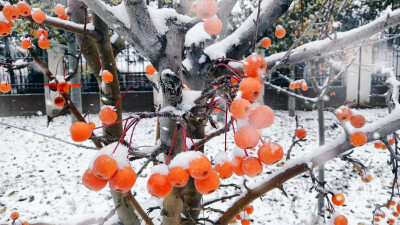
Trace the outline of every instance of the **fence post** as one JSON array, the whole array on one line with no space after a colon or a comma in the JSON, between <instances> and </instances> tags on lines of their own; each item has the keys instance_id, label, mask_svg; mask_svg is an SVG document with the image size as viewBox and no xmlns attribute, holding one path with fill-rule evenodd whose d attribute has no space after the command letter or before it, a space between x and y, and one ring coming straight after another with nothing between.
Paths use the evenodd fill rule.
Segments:
<instances>
[{"instance_id":1,"label":"fence post","mask_svg":"<svg viewBox=\"0 0 400 225\"><path fill-rule=\"evenodd\" d=\"M70 89L70 96L72 101L78 110L82 113L82 101L81 88L79 87L75 87ZM77 47L76 38L75 34L70 32L66 32L66 36L68 49L68 53L75 55L77 55L78 52ZM68 59L69 67L68 66L69 70L68 73L71 73L78 66L78 62L75 57L71 57L69 55ZM74 78L71 79L71 83L81 83L81 71L78 71ZM71 122L74 123L78 121L76 119L73 115L72 118Z\"/></svg>"}]
</instances>

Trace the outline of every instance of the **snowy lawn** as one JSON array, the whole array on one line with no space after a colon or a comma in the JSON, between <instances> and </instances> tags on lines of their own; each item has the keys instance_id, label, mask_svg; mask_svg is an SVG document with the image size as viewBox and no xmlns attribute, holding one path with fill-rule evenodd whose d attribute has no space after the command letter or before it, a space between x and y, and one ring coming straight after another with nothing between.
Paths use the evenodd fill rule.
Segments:
<instances>
[{"instance_id":1,"label":"snowy lawn","mask_svg":"<svg viewBox=\"0 0 400 225\"><path fill-rule=\"evenodd\" d=\"M0 224L10 224L9 214L14 211L19 211L21 221L28 221L32 224L37 223L62 224L95 224L112 210L113 206L110 191L106 188L98 192L91 192L81 184L81 177L96 151L80 148L24 131L0 125L1 130L0 137ZM375 203L381 204L388 199L393 176L387 162L389 155L388 151L374 149L373 143L356 149L353 155L368 167L374 179L368 184L362 183L360 177L350 163L335 159L326 164L326 180L333 189L344 193L346 200L344 205L335 209L349 218L349 224L370 224ZM281 190L274 190L253 202L255 210L250 217L254 224L310 224L316 212L316 191L310 191L312 184L309 174L303 174L284 184L284 188L288 196L284 195ZM52 135L68 141L72 141L69 135L70 116L59 117L47 128L45 115L35 117L0 117L0 122L10 124L48 135ZM287 111L277 111L274 124L262 132L264 139L279 142L286 152L290 145L295 126L294 119L287 116ZM306 152L313 152L318 145L317 130L317 112L298 112L300 123L308 132L308 140L302 143L303 148L295 147L292 152L292 160L303 156ZM136 130L133 141L139 146L147 146L155 144L156 119L141 120ZM162 200L150 196L146 189L146 183L151 167L150 165L137 180L133 190L136 197L143 205L144 209L162 204ZM325 113L326 138L328 142L343 131L332 114ZM222 135L207 144L206 155L213 157L220 151L224 151L224 136ZM282 165L284 160L272 166L265 166L261 176L249 180L249 185L261 182ZM387 114L386 109L374 109L370 110L358 110L366 119L368 123ZM222 188L203 198L203 202L240 192L232 187ZM245 177L234 176L227 180L221 180L221 184L230 184L235 183L241 186ZM229 200L223 203L219 202L208 206L219 209L226 209L233 202ZM233 136L231 131L228 135L228 151L230 155L234 146ZM158 225L160 210L154 210L150 215ZM136 172L145 161L144 160L131 162ZM200 214L213 219L217 218L218 214L205 211ZM115 224L118 219L115 215L106 224ZM100 124L96 114L89 117L98 125ZM88 140L85 145L92 146Z\"/></svg>"}]
</instances>

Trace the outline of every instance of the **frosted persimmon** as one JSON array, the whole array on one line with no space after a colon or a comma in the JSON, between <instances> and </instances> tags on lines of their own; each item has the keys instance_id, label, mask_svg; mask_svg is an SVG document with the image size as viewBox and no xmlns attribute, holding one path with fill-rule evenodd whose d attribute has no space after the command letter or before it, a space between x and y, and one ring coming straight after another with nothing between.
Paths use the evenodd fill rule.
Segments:
<instances>
[{"instance_id":1,"label":"frosted persimmon","mask_svg":"<svg viewBox=\"0 0 400 225\"><path fill-rule=\"evenodd\" d=\"M332 196L332 203L336 205L336 206L340 206L344 204L345 200L345 198L343 194L342 193L338 193L338 194Z\"/></svg>"},{"instance_id":2,"label":"frosted persimmon","mask_svg":"<svg viewBox=\"0 0 400 225\"><path fill-rule=\"evenodd\" d=\"M394 224L395 222L396 221L392 218L391 217L388 221L389 224ZM335 225L336 225L336 224L335 223Z\"/></svg>"},{"instance_id":3,"label":"frosted persimmon","mask_svg":"<svg viewBox=\"0 0 400 225\"><path fill-rule=\"evenodd\" d=\"M304 139L307 135L307 133L305 129L297 129L296 132L296 137L300 139Z\"/></svg>"},{"instance_id":4,"label":"frosted persimmon","mask_svg":"<svg viewBox=\"0 0 400 225\"><path fill-rule=\"evenodd\" d=\"M6 36L10 34L11 33L12 23L11 21L8 21L8 23L2 22L0 22L0 36Z\"/></svg>"},{"instance_id":5,"label":"frosted persimmon","mask_svg":"<svg viewBox=\"0 0 400 225\"><path fill-rule=\"evenodd\" d=\"M214 169L218 174L220 178L225 179L226 179L232 176L233 172L233 167L231 163L232 162L227 161L222 164L217 164Z\"/></svg>"},{"instance_id":6,"label":"frosted persimmon","mask_svg":"<svg viewBox=\"0 0 400 225\"><path fill-rule=\"evenodd\" d=\"M112 73L108 71L104 71L101 76L103 82L107 83L111 83L113 80L113 75Z\"/></svg>"},{"instance_id":7,"label":"frosted persimmon","mask_svg":"<svg viewBox=\"0 0 400 225\"><path fill-rule=\"evenodd\" d=\"M295 90L296 88L296 86L294 82L291 82L289 85L289 89L291 90Z\"/></svg>"},{"instance_id":8,"label":"frosted persimmon","mask_svg":"<svg viewBox=\"0 0 400 225\"><path fill-rule=\"evenodd\" d=\"M365 124L366 122L364 116L360 115L354 115L350 120L351 125L356 128L362 128Z\"/></svg>"},{"instance_id":9,"label":"frosted persimmon","mask_svg":"<svg viewBox=\"0 0 400 225\"><path fill-rule=\"evenodd\" d=\"M222 28L222 24L221 20L215 17L216 18L213 18L209 19L204 22L204 28L205 32L209 34L210 35L216 35L220 32Z\"/></svg>"},{"instance_id":10,"label":"frosted persimmon","mask_svg":"<svg viewBox=\"0 0 400 225\"><path fill-rule=\"evenodd\" d=\"M55 98L53 102L54 102L54 106L55 104L57 107L61 107L64 106L65 102L65 99L62 97L59 96Z\"/></svg>"},{"instance_id":11,"label":"frosted persimmon","mask_svg":"<svg viewBox=\"0 0 400 225\"><path fill-rule=\"evenodd\" d=\"M6 93L10 92L12 88L10 84L6 83L0 83L0 92L2 93Z\"/></svg>"},{"instance_id":12,"label":"frosted persimmon","mask_svg":"<svg viewBox=\"0 0 400 225\"><path fill-rule=\"evenodd\" d=\"M48 36L48 32L42 28L39 28L36 32L36 36L37 38L41 38L42 34L47 40Z\"/></svg>"},{"instance_id":13,"label":"frosted persimmon","mask_svg":"<svg viewBox=\"0 0 400 225\"><path fill-rule=\"evenodd\" d=\"M88 188L89 189L94 191L98 191L104 188L106 185L108 181L108 180L101 179L97 177L94 175L92 170L88 169L88 171L87 169L82 177L82 184Z\"/></svg>"},{"instance_id":14,"label":"frosted persimmon","mask_svg":"<svg viewBox=\"0 0 400 225\"><path fill-rule=\"evenodd\" d=\"M32 47L32 43L28 40L25 40L21 41L21 42L20 46L24 49L26 50L30 47Z\"/></svg>"},{"instance_id":15,"label":"frosted persimmon","mask_svg":"<svg viewBox=\"0 0 400 225\"><path fill-rule=\"evenodd\" d=\"M275 32L275 36L279 39L280 39L284 37L285 37L286 33L286 30L280 25L279 24L276 28Z\"/></svg>"},{"instance_id":16,"label":"frosted persimmon","mask_svg":"<svg viewBox=\"0 0 400 225\"><path fill-rule=\"evenodd\" d=\"M44 49L48 49L50 47L50 43L48 39L40 39L38 42L38 44L39 48Z\"/></svg>"},{"instance_id":17,"label":"frosted persimmon","mask_svg":"<svg viewBox=\"0 0 400 225\"><path fill-rule=\"evenodd\" d=\"M190 162L189 167L189 174L195 179L201 180L207 178L212 170L212 168L211 164L209 160L206 156L202 155L202 156L197 158Z\"/></svg>"},{"instance_id":18,"label":"frosted persimmon","mask_svg":"<svg viewBox=\"0 0 400 225\"><path fill-rule=\"evenodd\" d=\"M248 56L243 63L243 70L244 72L247 76L256 78L259 77L265 73L267 66L265 59L261 56L256 54L251 54L253 55Z\"/></svg>"},{"instance_id":19,"label":"frosted persimmon","mask_svg":"<svg viewBox=\"0 0 400 225\"><path fill-rule=\"evenodd\" d=\"M32 18L35 22L40 23L41 23L46 19L46 15L43 11L39 10L37 10L32 13Z\"/></svg>"},{"instance_id":20,"label":"frosted persimmon","mask_svg":"<svg viewBox=\"0 0 400 225\"><path fill-rule=\"evenodd\" d=\"M263 170L263 167L259 159L255 157L248 157L244 159L242 165L242 169L245 175L250 176L248 177L253 177L257 176L261 174Z\"/></svg>"},{"instance_id":21,"label":"frosted persimmon","mask_svg":"<svg viewBox=\"0 0 400 225\"><path fill-rule=\"evenodd\" d=\"M65 7L63 5L59 4L57 4L54 9L54 13L58 16L64 15L66 14L65 9Z\"/></svg>"},{"instance_id":22,"label":"frosted persimmon","mask_svg":"<svg viewBox=\"0 0 400 225\"><path fill-rule=\"evenodd\" d=\"M301 90L304 91L308 91L309 88L307 84L304 84L301 86Z\"/></svg>"},{"instance_id":23,"label":"frosted persimmon","mask_svg":"<svg viewBox=\"0 0 400 225\"><path fill-rule=\"evenodd\" d=\"M19 17L19 13L17 7L16 7L13 5L8 4L4 6L2 11L5 18L10 21L13 20L17 19Z\"/></svg>"},{"instance_id":24,"label":"frosted persimmon","mask_svg":"<svg viewBox=\"0 0 400 225\"><path fill-rule=\"evenodd\" d=\"M259 149L257 155L258 153L258 158L259 158L261 162L267 165L271 165L279 161L283 158L283 150L281 146L277 143L271 142L270 142L263 144Z\"/></svg>"},{"instance_id":25,"label":"frosted persimmon","mask_svg":"<svg viewBox=\"0 0 400 225\"><path fill-rule=\"evenodd\" d=\"M95 175L96 176L102 179L109 179L116 173L117 169L117 162L111 157L107 155L99 155L95 160L93 164L93 172Z\"/></svg>"},{"instance_id":26,"label":"frosted persimmon","mask_svg":"<svg viewBox=\"0 0 400 225\"><path fill-rule=\"evenodd\" d=\"M239 89L242 93L241 97L249 101L253 101L257 99L260 95L262 91L262 86L260 82L257 79L249 77L244 79L240 82Z\"/></svg>"},{"instance_id":27,"label":"frosted persimmon","mask_svg":"<svg viewBox=\"0 0 400 225\"><path fill-rule=\"evenodd\" d=\"M350 141L353 146L358 147L356 146L361 146L367 143L367 135L366 137L365 133L361 132L357 132L350 135Z\"/></svg>"},{"instance_id":28,"label":"frosted persimmon","mask_svg":"<svg viewBox=\"0 0 400 225\"><path fill-rule=\"evenodd\" d=\"M59 15L58 18L62 20L68 20L68 15L64 14L66 15Z\"/></svg>"},{"instance_id":29,"label":"frosted persimmon","mask_svg":"<svg viewBox=\"0 0 400 225\"><path fill-rule=\"evenodd\" d=\"M167 176L168 180L173 186L178 187L183 187L186 185L189 178L189 174L187 170L183 169L183 168L178 166L170 169Z\"/></svg>"},{"instance_id":30,"label":"frosted persimmon","mask_svg":"<svg viewBox=\"0 0 400 225\"><path fill-rule=\"evenodd\" d=\"M267 48L271 46L271 39L269 37L265 37L261 40L261 44L263 48Z\"/></svg>"},{"instance_id":31,"label":"frosted persimmon","mask_svg":"<svg viewBox=\"0 0 400 225\"><path fill-rule=\"evenodd\" d=\"M399 212L392 212L392 215L395 217L399 217Z\"/></svg>"},{"instance_id":32,"label":"frosted persimmon","mask_svg":"<svg viewBox=\"0 0 400 225\"><path fill-rule=\"evenodd\" d=\"M17 5L17 8L20 15L26 17L30 15L31 15L31 8L27 3L23 2L19 2Z\"/></svg>"},{"instance_id":33,"label":"frosted persimmon","mask_svg":"<svg viewBox=\"0 0 400 225\"><path fill-rule=\"evenodd\" d=\"M171 191L173 186L172 185L168 180L167 176L157 173L153 174L152 174L148 180L147 185L147 189L150 194L157 197L162 198L168 195Z\"/></svg>"},{"instance_id":34,"label":"frosted persimmon","mask_svg":"<svg viewBox=\"0 0 400 225\"><path fill-rule=\"evenodd\" d=\"M13 212L12 214L11 212L10 218L13 220L15 220L19 218L19 213L17 212Z\"/></svg>"},{"instance_id":35,"label":"frosted persimmon","mask_svg":"<svg viewBox=\"0 0 400 225\"><path fill-rule=\"evenodd\" d=\"M236 157L231 160L231 161L233 172L238 176L243 176L244 174L243 170L242 169L242 164L244 159L241 157Z\"/></svg>"},{"instance_id":36,"label":"frosted persimmon","mask_svg":"<svg viewBox=\"0 0 400 225\"><path fill-rule=\"evenodd\" d=\"M273 124L275 116L274 112L269 106L263 105L262 105L253 110L253 112L249 115L248 120L251 125L255 128L258 129L262 129L270 126Z\"/></svg>"},{"instance_id":37,"label":"frosted persimmon","mask_svg":"<svg viewBox=\"0 0 400 225\"><path fill-rule=\"evenodd\" d=\"M342 107L337 110L337 118L342 122L346 122L350 121L353 115L352 116L352 112L350 108L346 107Z\"/></svg>"},{"instance_id":38,"label":"frosted persimmon","mask_svg":"<svg viewBox=\"0 0 400 225\"><path fill-rule=\"evenodd\" d=\"M372 175L370 174L368 174L365 178L362 174L361 178L362 182L367 183L368 183L372 181Z\"/></svg>"},{"instance_id":39,"label":"frosted persimmon","mask_svg":"<svg viewBox=\"0 0 400 225\"><path fill-rule=\"evenodd\" d=\"M198 180L200 179L195 179L195 187L198 192L205 195L213 193L216 189L217 190L220 184L219 176L218 175L215 171L211 170L208 177L204 179Z\"/></svg>"},{"instance_id":40,"label":"frosted persimmon","mask_svg":"<svg viewBox=\"0 0 400 225\"><path fill-rule=\"evenodd\" d=\"M396 207L396 209L399 213L400 211L400 204L397 204Z\"/></svg>"},{"instance_id":41,"label":"frosted persimmon","mask_svg":"<svg viewBox=\"0 0 400 225\"><path fill-rule=\"evenodd\" d=\"M234 136L235 143L238 147L242 149L246 149L251 148L257 146L257 145L259 141L259 135L256 129L250 126L246 126L241 128L237 131Z\"/></svg>"},{"instance_id":42,"label":"frosted persimmon","mask_svg":"<svg viewBox=\"0 0 400 225\"><path fill-rule=\"evenodd\" d=\"M156 69L151 65L147 65L146 68L146 73L149 75L153 75L156 71Z\"/></svg>"},{"instance_id":43,"label":"frosted persimmon","mask_svg":"<svg viewBox=\"0 0 400 225\"><path fill-rule=\"evenodd\" d=\"M104 107L99 113L99 118L103 123L108 124L114 123L117 119L117 114L112 109L108 107Z\"/></svg>"},{"instance_id":44,"label":"frosted persimmon","mask_svg":"<svg viewBox=\"0 0 400 225\"><path fill-rule=\"evenodd\" d=\"M92 134L92 127L88 124L84 122L77 122L73 124L70 127L71 138L75 141L78 142L82 142L90 138Z\"/></svg>"},{"instance_id":45,"label":"frosted persimmon","mask_svg":"<svg viewBox=\"0 0 400 225\"><path fill-rule=\"evenodd\" d=\"M342 215L338 215L340 216L336 216L334 219L334 225L347 225L348 223L348 221L346 217Z\"/></svg>"},{"instance_id":46,"label":"frosted persimmon","mask_svg":"<svg viewBox=\"0 0 400 225\"><path fill-rule=\"evenodd\" d=\"M60 93L68 93L70 89L70 85L67 82L63 81L61 83L60 81L57 85L57 91Z\"/></svg>"},{"instance_id":47,"label":"frosted persimmon","mask_svg":"<svg viewBox=\"0 0 400 225\"><path fill-rule=\"evenodd\" d=\"M237 119L243 119L248 117L252 111L252 107L250 102L244 99L237 99L233 101L230 107L230 111L231 111L233 117Z\"/></svg>"},{"instance_id":48,"label":"frosted persimmon","mask_svg":"<svg viewBox=\"0 0 400 225\"><path fill-rule=\"evenodd\" d=\"M199 0L196 5L197 14L199 18L203 19L207 19L211 18L215 16L218 10L218 6L215 0Z\"/></svg>"},{"instance_id":49,"label":"frosted persimmon","mask_svg":"<svg viewBox=\"0 0 400 225\"><path fill-rule=\"evenodd\" d=\"M254 209L255 208L251 205L248 206L243 210L246 211L249 215L253 213Z\"/></svg>"},{"instance_id":50,"label":"frosted persimmon","mask_svg":"<svg viewBox=\"0 0 400 225\"><path fill-rule=\"evenodd\" d=\"M116 191L116 192L125 193L131 190L135 183L137 178L136 172L130 167L125 167L122 169L117 169L117 170L113 176L109 179L109 184L110 188Z\"/></svg>"}]
</instances>

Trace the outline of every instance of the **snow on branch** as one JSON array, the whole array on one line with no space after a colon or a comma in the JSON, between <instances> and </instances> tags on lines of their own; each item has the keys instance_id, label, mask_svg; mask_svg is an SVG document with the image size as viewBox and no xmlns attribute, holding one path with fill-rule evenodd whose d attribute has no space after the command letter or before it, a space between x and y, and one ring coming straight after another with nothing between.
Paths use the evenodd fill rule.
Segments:
<instances>
[{"instance_id":1,"label":"snow on branch","mask_svg":"<svg viewBox=\"0 0 400 225\"><path fill-rule=\"evenodd\" d=\"M204 53L208 55L212 60L222 57L233 58L238 58L242 56L244 52L251 47L254 35L255 25L254 21L256 20L257 14L257 10L255 10L243 23L236 31L222 40L205 48ZM263 37L266 33L266 31L270 29L275 22L283 13L287 11L292 1L293 0L271 0L269 1L262 1L261 7L261 11L259 21L259 28L257 32L257 40Z\"/></svg>"},{"instance_id":2,"label":"snow on branch","mask_svg":"<svg viewBox=\"0 0 400 225\"><path fill-rule=\"evenodd\" d=\"M353 44L369 37L375 34L398 24L400 24L400 9L388 12L381 16L376 20L365 25L346 32L341 32L337 33L337 38L332 40L328 38L323 40L320 40L308 43L301 46L292 50L292 51L287 59L282 59L286 53L286 52L275 54L265 58L268 65L275 65L276 62L283 60L286 65L289 65L298 62L306 60L311 58L318 57L331 52L345 48Z\"/></svg>"},{"instance_id":3,"label":"snow on branch","mask_svg":"<svg viewBox=\"0 0 400 225\"><path fill-rule=\"evenodd\" d=\"M318 101L318 97L314 97L314 98L307 97L297 94L293 92L291 92L279 86L273 84L269 82L266 82L266 85L275 90L279 93L283 93L284 94L295 98L304 102L311 102L316 103Z\"/></svg>"}]
</instances>

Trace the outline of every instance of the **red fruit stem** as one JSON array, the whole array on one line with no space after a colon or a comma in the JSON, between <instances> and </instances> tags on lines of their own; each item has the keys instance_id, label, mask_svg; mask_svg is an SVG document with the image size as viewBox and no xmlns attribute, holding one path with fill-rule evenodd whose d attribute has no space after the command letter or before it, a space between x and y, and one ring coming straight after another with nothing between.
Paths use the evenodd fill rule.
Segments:
<instances>
[{"instance_id":1,"label":"red fruit stem","mask_svg":"<svg viewBox=\"0 0 400 225\"><path fill-rule=\"evenodd\" d=\"M173 146L175 140L176 134L179 128L178 126L178 129L175 130L173 138L171 144L168 155L166 163L167 166L169 163L169 161Z\"/></svg>"},{"instance_id":2,"label":"red fruit stem","mask_svg":"<svg viewBox=\"0 0 400 225\"><path fill-rule=\"evenodd\" d=\"M31 34L29 40L30 43L31 41L31 40L33 36L33 34L37 24L35 23L34 23Z\"/></svg>"},{"instance_id":3,"label":"red fruit stem","mask_svg":"<svg viewBox=\"0 0 400 225\"><path fill-rule=\"evenodd\" d=\"M198 150L192 138L187 130L182 126L181 126L190 139L192 143L195 148L195 151L199 151Z\"/></svg>"},{"instance_id":4,"label":"red fruit stem","mask_svg":"<svg viewBox=\"0 0 400 225\"><path fill-rule=\"evenodd\" d=\"M263 144L265 144L265 142L260 135L258 135L260 140L262 143Z\"/></svg>"},{"instance_id":5,"label":"red fruit stem","mask_svg":"<svg viewBox=\"0 0 400 225\"><path fill-rule=\"evenodd\" d=\"M145 80L140 80L133 82L125 91L124 93L118 101L116 105L114 106L113 110L115 110L118 105L119 105L123 98L132 86L137 83L147 81Z\"/></svg>"},{"instance_id":6,"label":"red fruit stem","mask_svg":"<svg viewBox=\"0 0 400 225\"><path fill-rule=\"evenodd\" d=\"M64 81L65 79L66 71L67 67L66 69L67 65L66 61L65 56L63 62L64 60Z\"/></svg>"},{"instance_id":7,"label":"red fruit stem","mask_svg":"<svg viewBox=\"0 0 400 225\"><path fill-rule=\"evenodd\" d=\"M234 135L235 133L235 129L233 120L231 120L232 128Z\"/></svg>"},{"instance_id":8,"label":"red fruit stem","mask_svg":"<svg viewBox=\"0 0 400 225\"><path fill-rule=\"evenodd\" d=\"M116 150L120 143L122 143L127 132L138 120L139 119L134 119L134 120L130 122L127 128L128 129L125 129L118 142L113 152L111 153L114 154ZM130 148L129 146L128 150L128 152Z\"/></svg>"},{"instance_id":9,"label":"red fruit stem","mask_svg":"<svg viewBox=\"0 0 400 225\"><path fill-rule=\"evenodd\" d=\"M246 149L244 149L244 151L246 155L247 158L248 156L248 154Z\"/></svg>"},{"instance_id":10,"label":"red fruit stem","mask_svg":"<svg viewBox=\"0 0 400 225\"><path fill-rule=\"evenodd\" d=\"M227 124L228 120L227 122L228 116L228 112L227 114L228 110L227 103L226 105L226 111L225 115L226 113L225 118L225 153L227 150Z\"/></svg>"},{"instance_id":11,"label":"red fruit stem","mask_svg":"<svg viewBox=\"0 0 400 225\"><path fill-rule=\"evenodd\" d=\"M238 73L244 77L248 77L248 76L244 74L238 70L237 70L230 66L222 63L218 64L217 64L214 69L214 70L219 67L222 66L226 67L227 68L233 73L236 75L238 74L236 73Z\"/></svg>"},{"instance_id":12,"label":"red fruit stem","mask_svg":"<svg viewBox=\"0 0 400 225\"><path fill-rule=\"evenodd\" d=\"M137 121L134 126L133 126L131 135L129 144L128 151L129 152L131 148L132 138L133 138L133 134L138 123L139 123L140 119L137 119Z\"/></svg>"},{"instance_id":13,"label":"red fruit stem","mask_svg":"<svg viewBox=\"0 0 400 225\"><path fill-rule=\"evenodd\" d=\"M209 103L210 107L213 103L214 104L219 102L223 102L229 104L230 105L232 104L228 101L221 99L217 99L219 100L215 100Z\"/></svg>"},{"instance_id":14,"label":"red fruit stem","mask_svg":"<svg viewBox=\"0 0 400 225\"><path fill-rule=\"evenodd\" d=\"M186 136L183 132L183 130L180 130L181 135L182 139L184 142L184 151L182 152L186 152L187 147L186 142L186 137L184 136Z\"/></svg>"},{"instance_id":15,"label":"red fruit stem","mask_svg":"<svg viewBox=\"0 0 400 225\"><path fill-rule=\"evenodd\" d=\"M56 69L56 73L55 73L57 76L58 72L57 74L58 68L60 61L64 59L65 55L64 55L61 57L60 58L57 63ZM57 79L55 79L57 82L58 83Z\"/></svg>"},{"instance_id":16,"label":"red fruit stem","mask_svg":"<svg viewBox=\"0 0 400 225\"><path fill-rule=\"evenodd\" d=\"M210 108L217 109L218 109L224 112L224 113L228 113L226 111L216 106L210 106Z\"/></svg>"}]
</instances>

